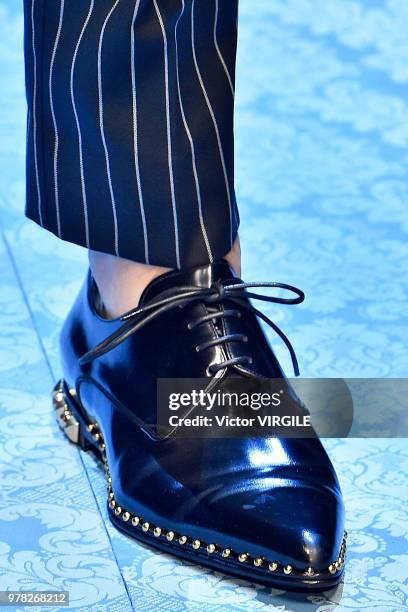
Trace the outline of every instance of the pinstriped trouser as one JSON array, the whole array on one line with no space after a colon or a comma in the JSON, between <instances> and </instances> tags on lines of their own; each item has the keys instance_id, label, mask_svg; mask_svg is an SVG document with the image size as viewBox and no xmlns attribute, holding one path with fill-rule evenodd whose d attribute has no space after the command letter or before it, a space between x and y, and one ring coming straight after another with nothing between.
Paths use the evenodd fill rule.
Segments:
<instances>
[{"instance_id":1,"label":"pinstriped trouser","mask_svg":"<svg viewBox=\"0 0 408 612\"><path fill-rule=\"evenodd\" d=\"M63 239L93 249L141 262L178 268L213 261L228 252L236 236L239 220L234 191L233 142L233 112L238 0L24 0L26 86L28 110L27 143L27 216Z\"/></svg>"}]
</instances>

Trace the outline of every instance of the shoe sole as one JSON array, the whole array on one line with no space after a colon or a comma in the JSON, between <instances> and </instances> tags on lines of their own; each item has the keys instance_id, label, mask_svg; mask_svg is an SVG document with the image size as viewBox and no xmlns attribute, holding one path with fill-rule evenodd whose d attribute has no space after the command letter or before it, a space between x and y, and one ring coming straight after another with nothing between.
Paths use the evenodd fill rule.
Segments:
<instances>
[{"instance_id":1,"label":"shoe sole","mask_svg":"<svg viewBox=\"0 0 408 612\"><path fill-rule=\"evenodd\" d=\"M200 541L183 534L160 527L149 522L148 517L137 516L119 505L114 496L104 440L98 424L90 419L86 411L78 400L75 391L69 388L62 378L53 389L53 404L58 424L69 441L85 451L91 451L96 459L104 465L107 482L107 507L110 520L121 532L150 546L188 561L195 562L230 575L284 590L299 591L321 591L334 588L339 584L344 572L347 533L345 531L338 558L324 571L317 571L312 568L299 568L289 565L285 566L275 561L253 556L247 552L238 552L231 549L221 548L215 544Z\"/></svg>"}]
</instances>

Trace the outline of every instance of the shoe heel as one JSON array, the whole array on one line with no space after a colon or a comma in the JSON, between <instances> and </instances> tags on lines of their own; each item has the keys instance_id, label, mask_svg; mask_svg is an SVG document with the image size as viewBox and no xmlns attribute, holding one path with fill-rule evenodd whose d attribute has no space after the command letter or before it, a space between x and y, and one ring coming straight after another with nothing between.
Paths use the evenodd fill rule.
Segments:
<instances>
[{"instance_id":1,"label":"shoe heel","mask_svg":"<svg viewBox=\"0 0 408 612\"><path fill-rule=\"evenodd\" d=\"M57 423L69 441L79 446L82 450L87 451L91 450L101 460L104 452L104 446L102 436L96 423L92 422L80 403L77 398L75 390L69 388L64 379L60 379L53 389L52 397Z\"/></svg>"}]
</instances>

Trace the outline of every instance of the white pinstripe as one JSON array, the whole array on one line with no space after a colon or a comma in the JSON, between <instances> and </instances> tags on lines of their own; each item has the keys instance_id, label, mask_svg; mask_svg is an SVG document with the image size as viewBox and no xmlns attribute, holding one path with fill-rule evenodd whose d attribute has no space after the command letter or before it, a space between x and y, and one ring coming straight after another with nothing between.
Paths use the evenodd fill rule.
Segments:
<instances>
[{"instance_id":1,"label":"white pinstripe","mask_svg":"<svg viewBox=\"0 0 408 612\"><path fill-rule=\"evenodd\" d=\"M114 224L114 246L116 255L119 256L118 233L118 228L116 206L111 176L109 155L106 142L103 119L103 94L102 89L101 58L102 44L105 30L107 23L118 4L119 0L116 0L106 17L101 30L98 47L98 85L99 107L100 130L105 154L106 168L111 199Z\"/></svg>"},{"instance_id":2,"label":"white pinstripe","mask_svg":"<svg viewBox=\"0 0 408 612\"><path fill-rule=\"evenodd\" d=\"M196 164L195 151L194 142L185 116L184 107L182 102L179 77L178 58L178 51L177 30L178 24L185 10L185 0L182 0L182 8L175 25L175 37L176 59L176 70L177 76L178 96L182 118L186 133L190 144L192 159L192 164L197 196L198 208L200 225L210 262L211 264L213 261L213 257L203 217L202 208L201 193Z\"/></svg>"},{"instance_id":3,"label":"white pinstripe","mask_svg":"<svg viewBox=\"0 0 408 612\"><path fill-rule=\"evenodd\" d=\"M31 15L32 39L33 65L33 96L32 107L33 135L34 155L34 159L36 182L38 202L38 209L40 225L43 226L42 212L41 207L41 193L39 183L39 175L37 153L37 131L36 112L37 90L37 61L35 47L35 37L34 16L35 0L32 0Z\"/></svg>"},{"instance_id":4,"label":"white pinstripe","mask_svg":"<svg viewBox=\"0 0 408 612\"><path fill-rule=\"evenodd\" d=\"M229 72L225 61L220 50L217 39L217 33L218 15L219 5L218 0L215 0L215 14L213 34L214 38L214 44L221 63L229 83L233 98L235 94L234 91L234 86Z\"/></svg>"},{"instance_id":5,"label":"white pinstripe","mask_svg":"<svg viewBox=\"0 0 408 612\"><path fill-rule=\"evenodd\" d=\"M86 29L92 13L94 5L94 0L91 0L90 7L78 39L74 53L71 67L70 82L71 99L77 128L78 136L79 161L80 167L81 186L83 202L84 221L85 225L86 244L88 249L90 248L89 229L88 217L87 200L83 162L82 138L80 125L74 95L74 87L73 83L74 79L74 71L78 52L82 38Z\"/></svg>"},{"instance_id":6,"label":"white pinstripe","mask_svg":"<svg viewBox=\"0 0 408 612\"><path fill-rule=\"evenodd\" d=\"M54 183L55 201L57 221L57 229L58 235L61 239L61 225L59 205L58 174L58 161L59 137L53 102L52 85L52 81L55 58L61 32L64 12L64 0L61 0L60 9L59 22L51 59L49 81L49 91L51 112L53 121L55 138L54 149Z\"/></svg>"},{"instance_id":7,"label":"white pinstripe","mask_svg":"<svg viewBox=\"0 0 408 612\"><path fill-rule=\"evenodd\" d=\"M200 70L197 61L195 46L194 23L194 14L195 0L192 0L191 19L191 37L193 56L196 71L205 100L213 123L218 145L219 152L224 176L229 207L230 223L230 243L232 248L232 207L231 196L225 162L219 130L212 106L205 88Z\"/></svg>"},{"instance_id":8,"label":"white pinstripe","mask_svg":"<svg viewBox=\"0 0 408 612\"><path fill-rule=\"evenodd\" d=\"M135 22L139 8L140 0L136 0L131 27L131 65L132 87L132 98L133 120L134 152L135 168L138 192L139 201L142 220L144 239L145 262L149 265L149 252L148 237L142 192L141 183L139 163L138 142L137 104L136 88L135 65L135 39L134 30Z\"/></svg>"},{"instance_id":9,"label":"white pinstripe","mask_svg":"<svg viewBox=\"0 0 408 612\"><path fill-rule=\"evenodd\" d=\"M177 268L181 269L180 261L178 228L177 213L175 197L172 154L172 152L170 118L169 97L168 63L167 38L164 25L161 14L157 5L157 1L153 0L155 9L161 28L163 39L164 60L165 76L166 110L167 141L168 147L168 161L170 181L171 198L172 202L173 215L175 238L175 244Z\"/></svg>"}]
</instances>

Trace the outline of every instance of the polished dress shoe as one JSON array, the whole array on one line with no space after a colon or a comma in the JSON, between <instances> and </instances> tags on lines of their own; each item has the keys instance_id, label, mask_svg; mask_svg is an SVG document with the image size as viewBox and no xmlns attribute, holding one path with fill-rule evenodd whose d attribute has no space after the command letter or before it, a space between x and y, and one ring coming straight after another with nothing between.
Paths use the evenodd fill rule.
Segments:
<instances>
[{"instance_id":1,"label":"polished dress shoe","mask_svg":"<svg viewBox=\"0 0 408 612\"><path fill-rule=\"evenodd\" d=\"M249 437L244 438L180 437L176 429L171 436L161 437L156 432L157 379L162 378L210 379L213 385L221 385L231 377L260 380L285 377L259 323L259 316L275 330L290 349L296 372L297 364L293 349L283 332L254 306L252 297L286 305L303 301L302 291L276 283L242 283L223 259L212 264L167 273L153 280L144 291L138 307L118 319L106 320L98 312L98 291L90 273L63 327L61 342L64 377L55 387L53 397L58 421L67 437L85 450L92 450L102 461L107 474L109 516L114 525L130 536L174 555L238 577L288 590L327 589L336 585L343 574L346 542L342 496L334 469L318 438ZM258 286L281 287L295 292L295 298L266 297L249 291Z\"/></svg>"}]
</instances>

